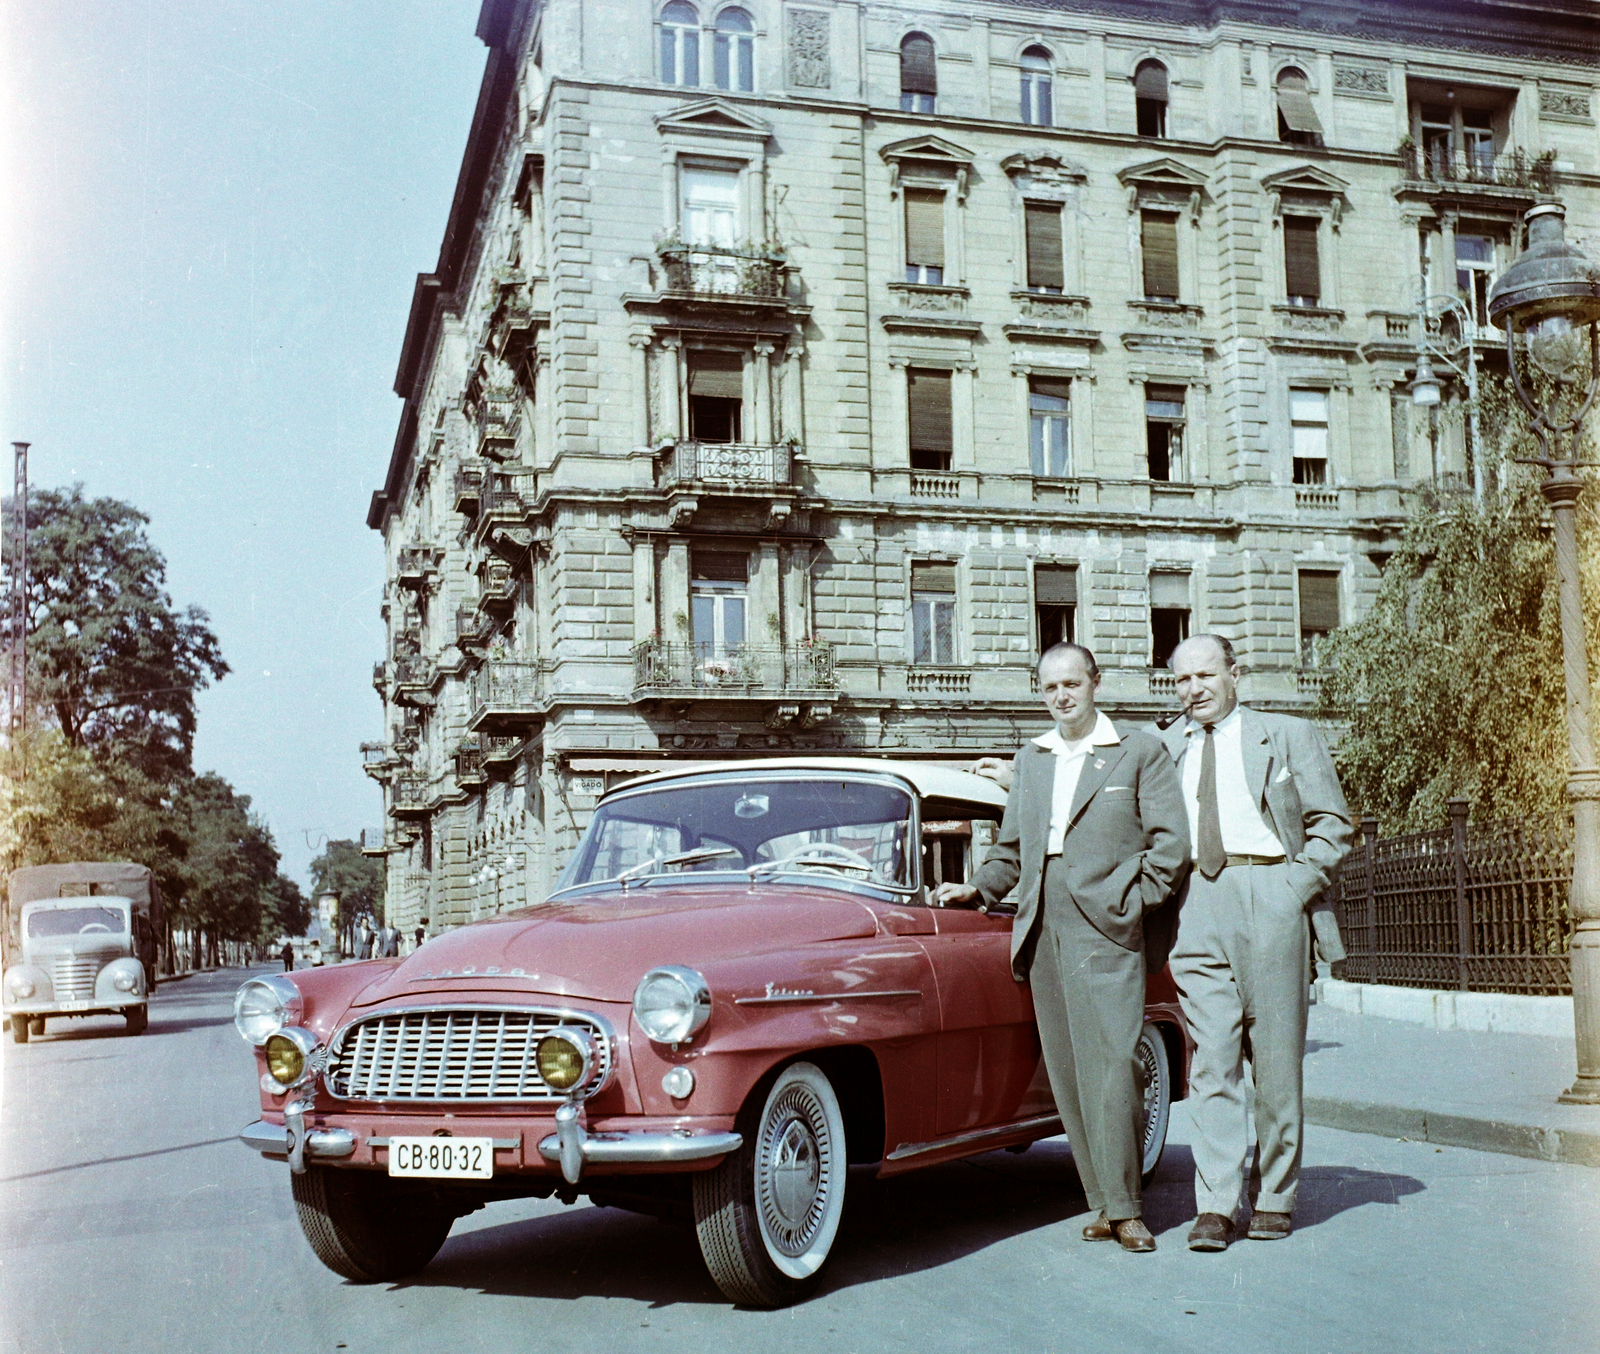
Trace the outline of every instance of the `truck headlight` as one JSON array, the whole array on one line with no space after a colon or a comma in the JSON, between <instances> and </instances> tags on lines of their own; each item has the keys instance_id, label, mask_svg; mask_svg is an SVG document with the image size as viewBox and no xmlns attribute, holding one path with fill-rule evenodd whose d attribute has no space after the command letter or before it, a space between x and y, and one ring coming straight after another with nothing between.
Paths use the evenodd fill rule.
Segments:
<instances>
[{"instance_id":1,"label":"truck headlight","mask_svg":"<svg viewBox=\"0 0 1600 1354\"><path fill-rule=\"evenodd\" d=\"M703 976L693 969L677 966L661 966L646 973L636 988L633 1001L634 1016L651 1041L673 1044L686 1040L704 1026L710 1015L711 999L708 986Z\"/></svg>"},{"instance_id":2,"label":"truck headlight","mask_svg":"<svg viewBox=\"0 0 1600 1354\"><path fill-rule=\"evenodd\" d=\"M291 1021L299 1019L301 1004L300 990L283 976L274 976L249 980L237 992L234 1005L234 1022L241 1036L249 1043L259 1047Z\"/></svg>"},{"instance_id":3,"label":"truck headlight","mask_svg":"<svg viewBox=\"0 0 1600 1354\"><path fill-rule=\"evenodd\" d=\"M36 989L34 984L26 979L19 979L12 983L11 988L13 996L19 999L30 999L35 993Z\"/></svg>"},{"instance_id":4,"label":"truck headlight","mask_svg":"<svg viewBox=\"0 0 1600 1354\"><path fill-rule=\"evenodd\" d=\"M137 977L134 973L127 971L119 971L112 977L112 985L118 990L124 992L132 992L137 986Z\"/></svg>"},{"instance_id":5,"label":"truck headlight","mask_svg":"<svg viewBox=\"0 0 1600 1354\"><path fill-rule=\"evenodd\" d=\"M593 1042L586 1031L562 1025L540 1040L536 1048L537 1065L541 1077L553 1090L564 1092L582 1085L588 1078L594 1064Z\"/></svg>"},{"instance_id":6,"label":"truck headlight","mask_svg":"<svg viewBox=\"0 0 1600 1354\"><path fill-rule=\"evenodd\" d=\"M311 1068L311 1056L316 1047L315 1037L307 1030L289 1026L271 1035L265 1041L264 1051L268 1075L283 1088L293 1087L306 1079Z\"/></svg>"}]
</instances>

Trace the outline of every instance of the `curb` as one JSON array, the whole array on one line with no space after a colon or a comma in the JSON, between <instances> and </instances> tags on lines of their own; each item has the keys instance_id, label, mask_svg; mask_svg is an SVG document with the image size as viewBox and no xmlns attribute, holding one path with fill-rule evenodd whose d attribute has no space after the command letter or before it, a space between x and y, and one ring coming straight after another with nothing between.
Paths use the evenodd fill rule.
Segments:
<instances>
[{"instance_id":1,"label":"curb","mask_svg":"<svg viewBox=\"0 0 1600 1354\"><path fill-rule=\"evenodd\" d=\"M1600 1167L1600 1130L1551 1128L1435 1112L1416 1107L1396 1106L1308 1095L1304 1100L1305 1122L1343 1130L1499 1153L1565 1164Z\"/></svg>"}]
</instances>

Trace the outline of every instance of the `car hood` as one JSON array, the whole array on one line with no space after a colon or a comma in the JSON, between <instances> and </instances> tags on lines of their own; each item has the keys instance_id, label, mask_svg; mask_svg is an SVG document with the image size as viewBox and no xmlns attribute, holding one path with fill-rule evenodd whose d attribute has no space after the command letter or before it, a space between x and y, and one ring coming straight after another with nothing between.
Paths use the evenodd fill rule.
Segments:
<instances>
[{"instance_id":1,"label":"car hood","mask_svg":"<svg viewBox=\"0 0 1600 1354\"><path fill-rule=\"evenodd\" d=\"M638 890L528 908L457 929L431 940L358 993L351 1006L362 1007L394 999L473 993L537 993L596 1001L629 1001L641 976L654 965L673 964L700 967L720 959L843 939L871 937L880 929L871 905L825 889L785 889L781 898L725 886L719 889Z\"/></svg>"}]
</instances>

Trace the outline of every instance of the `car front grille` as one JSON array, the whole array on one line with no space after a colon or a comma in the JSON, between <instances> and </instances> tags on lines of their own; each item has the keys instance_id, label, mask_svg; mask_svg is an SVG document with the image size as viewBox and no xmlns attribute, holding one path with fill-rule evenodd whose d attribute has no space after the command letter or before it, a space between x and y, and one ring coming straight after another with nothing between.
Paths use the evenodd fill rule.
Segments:
<instances>
[{"instance_id":1,"label":"car front grille","mask_svg":"<svg viewBox=\"0 0 1600 1354\"><path fill-rule=\"evenodd\" d=\"M57 1001L90 999L94 996L95 980L103 962L96 956L82 957L70 955L58 955L55 959L52 977L54 996Z\"/></svg>"},{"instance_id":2,"label":"car front grille","mask_svg":"<svg viewBox=\"0 0 1600 1354\"><path fill-rule=\"evenodd\" d=\"M330 1093L339 1098L381 1101L518 1101L563 1099L568 1093L552 1089L539 1074L535 1052L540 1039L559 1025L586 1029L594 1045L596 1066L585 1086L598 1087L609 1075L613 1055L607 1030L597 1018L554 1010L463 1007L379 1014L357 1021L343 1031L329 1057L325 1078Z\"/></svg>"}]
</instances>

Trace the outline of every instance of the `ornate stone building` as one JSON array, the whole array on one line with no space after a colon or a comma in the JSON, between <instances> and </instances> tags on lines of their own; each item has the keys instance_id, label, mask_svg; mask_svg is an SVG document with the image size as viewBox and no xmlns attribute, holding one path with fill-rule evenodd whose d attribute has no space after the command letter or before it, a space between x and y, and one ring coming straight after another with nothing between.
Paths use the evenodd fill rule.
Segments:
<instances>
[{"instance_id":1,"label":"ornate stone building","mask_svg":"<svg viewBox=\"0 0 1600 1354\"><path fill-rule=\"evenodd\" d=\"M396 383L405 412L369 522L387 541L389 652L373 673L389 732L365 756L386 791L385 851L395 920L440 927L542 896L606 783L677 758L760 758L800 751L957 759L1010 750L1041 726L1032 666L1042 645L1071 634L1098 653L1112 713L1140 719L1174 707L1164 656L1192 629L1229 633L1248 667L1246 698L1271 708L1308 709L1316 690L1318 641L1371 598L1411 487L1426 478L1493 473L1458 417L1414 409L1408 389L1422 337L1459 363L1482 322L1483 287L1519 248L1521 213L1554 196L1568 204L1570 234L1591 249L1599 215L1594 4L1351 0L1017 0L920 7L887 0L486 0L478 24L488 63L438 266L419 278Z\"/></svg>"}]
</instances>

